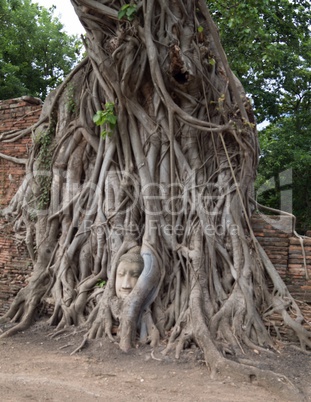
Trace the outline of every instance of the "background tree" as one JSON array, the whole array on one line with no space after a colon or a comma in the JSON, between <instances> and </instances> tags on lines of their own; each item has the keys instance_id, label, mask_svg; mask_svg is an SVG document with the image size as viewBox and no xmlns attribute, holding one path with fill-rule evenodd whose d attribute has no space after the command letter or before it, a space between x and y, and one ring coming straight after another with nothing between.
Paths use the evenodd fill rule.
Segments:
<instances>
[{"instance_id":1,"label":"background tree","mask_svg":"<svg viewBox=\"0 0 311 402\"><path fill-rule=\"evenodd\" d=\"M302 234L311 229L311 201L310 184L311 176L310 172L311 162L311 125L310 114L306 109L303 113L296 112L295 114L280 118L275 122L270 125L260 133L260 141L262 152L258 176L256 184L258 195L258 201L262 204L277 209L282 208L282 191L290 190L290 203L287 207L290 212L292 206L292 212L297 218L296 226L298 231ZM283 180L282 186L282 175L287 171L289 175L289 180Z\"/></svg>"},{"instance_id":2,"label":"background tree","mask_svg":"<svg viewBox=\"0 0 311 402\"><path fill-rule=\"evenodd\" d=\"M78 37L67 35L64 31L64 26L53 14L54 8L48 9L41 7L29 0L0 0L0 20L1 24L0 41L0 99L8 99L25 95L37 96L44 100L48 92L61 83L64 78L78 61L82 45Z\"/></svg>"},{"instance_id":3,"label":"background tree","mask_svg":"<svg viewBox=\"0 0 311 402\"><path fill-rule=\"evenodd\" d=\"M311 5L309 1L300 0L296 1L282 0L277 2L273 0L253 0L247 1L243 0L239 2L233 1L224 2L218 1L212 1L210 6L219 27L222 42L232 69L240 79L246 91L251 97L253 101L257 119L259 123L265 120L271 122L280 117L296 111L297 107L310 90L310 56L311 36L310 32L311 16Z\"/></svg>"},{"instance_id":4,"label":"background tree","mask_svg":"<svg viewBox=\"0 0 311 402\"><path fill-rule=\"evenodd\" d=\"M258 190L258 200L261 204L279 209L281 206L279 180L280 174L288 169L292 169L293 212L297 218L297 230L303 233L311 227L311 217L309 184L310 180L310 160L311 154L310 141L311 127L310 123L311 53L311 3L307 1L292 1L284 0L276 2L270 0L262 1L253 0L237 2L233 1L224 2L212 1L210 6L219 26L221 37L231 66L240 79L246 91L252 98L258 122L269 121L269 127L259 132L261 156L258 170L259 174L256 186ZM265 183L275 183L275 187L263 192L263 185Z\"/></svg>"},{"instance_id":5,"label":"background tree","mask_svg":"<svg viewBox=\"0 0 311 402\"><path fill-rule=\"evenodd\" d=\"M254 202L250 196L256 174L258 159L258 141L252 108L240 83L230 69L205 1L182 0L169 2L156 0L127 4L121 1L72 0L72 4L87 32L85 41L88 57L76 67L59 88L48 97L34 134L34 145L25 180L5 213L15 217L15 229L24 230L26 242L34 264L34 272L27 287L21 290L2 321L11 320L17 324L1 336L9 336L31 325L37 307L47 294L55 303L49 323L61 331L74 323L85 331L84 341L78 350L90 339L105 335L114 341L118 339L121 349L127 351L139 341L155 347L162 337L168 342L164 353L175 350L178 358L183 348L193 342L201 348L211 373L245 381L255 380L301 399L287 379L243 363L242 348L251 348L264 351L275 346L266 322L276 313L291 330L303 350L311 347L310 333L302 326L303 318L298 306L255 238L249 221ZM115 284L120 257L139 246L144 268L132 292L123 299L117 297ZM70 86L76 107L68 109L67 100Z\"/></svg>"}]
</instances>

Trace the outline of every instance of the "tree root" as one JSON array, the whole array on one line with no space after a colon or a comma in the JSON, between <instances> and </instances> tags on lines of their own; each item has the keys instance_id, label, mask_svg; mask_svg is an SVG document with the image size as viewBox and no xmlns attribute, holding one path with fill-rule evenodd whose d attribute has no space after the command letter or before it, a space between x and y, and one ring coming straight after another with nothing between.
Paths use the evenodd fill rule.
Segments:
<instances>
[{"instance_id":1,"label":"tree root","mask_svg":"<svg viewBox=\"0 0 311 402\"><path fill-rule=\"evenodd\" d=\"M264 387L266 389L281 397L285 401L298 402L307 401L304 395L286 376L267 370L262 370L258 368L249 366L222 358L211 364L210 362L208 365L211 372L211 378L216 380L230 378L230 381L245 382Z\"/></svg>"},{"instance_id":2,"label":"tree root","mask_svg":"<svg viewBox=\"0 0 311 402\"><path fill-rule=\"evenodd\" d=\"M88 337L89 336L85 335L82 342L74 351L70 353L71 356L78 352L80 352L83 348L87 346L88 341Z\"/></svg>"}]
</instances>

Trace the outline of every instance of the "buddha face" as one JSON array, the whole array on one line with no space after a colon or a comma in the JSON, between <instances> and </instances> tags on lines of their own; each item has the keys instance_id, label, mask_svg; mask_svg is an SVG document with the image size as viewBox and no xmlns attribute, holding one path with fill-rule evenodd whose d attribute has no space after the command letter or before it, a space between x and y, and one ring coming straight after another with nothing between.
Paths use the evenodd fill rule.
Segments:
<instances>
[{"instance_id":1,"label":"buddha face","mask_svg":"<svg viewBox=\"0 0 311 402\"><path fill-rule=\"evenodd\" d=\"M142 265L137 262L131 262L124 260L119 263L117 270L116 281L116 293L117 297L123 299L130 294L136 284L139 277L143 269Z\"/></svg>"}]
</instances>

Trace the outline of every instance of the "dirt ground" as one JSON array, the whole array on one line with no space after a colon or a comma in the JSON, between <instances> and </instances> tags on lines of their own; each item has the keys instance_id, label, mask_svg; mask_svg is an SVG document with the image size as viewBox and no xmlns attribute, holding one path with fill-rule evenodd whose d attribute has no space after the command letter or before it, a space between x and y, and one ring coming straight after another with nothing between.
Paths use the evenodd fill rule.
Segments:
<instances>
[{"instance_id":1,"label":"dirt ground","mask_svg":"<svg viewBox=\"0 0 311 402\"><path fill-rule=\"evenodd\" d=\"M41 401L79 401L83 402L104 401L126 402L131 401L170 401L187 402L206 401L219 402L223 401L238 402L287 402L283 399L255 385L244 383L234 383L228 378L224 381L212 381L197 349L186 349L180 359L176 361L172 356L164 358L158 351L153 352L149 347L139 348L127 354L122 353L117 345L106 340L92 341L88 347L71 356L71 352L77 347L82 339L82 334L72 335L72 332L52 338L48 335L53 331L40 321L28 330L14 337L0 340L0 402ZM262 366L284 374L305 394L307 400L311 400L311 358L291 348L287 347L273 357L254 354L248 358L262 358Z\"/></svg>"}]
</instances>

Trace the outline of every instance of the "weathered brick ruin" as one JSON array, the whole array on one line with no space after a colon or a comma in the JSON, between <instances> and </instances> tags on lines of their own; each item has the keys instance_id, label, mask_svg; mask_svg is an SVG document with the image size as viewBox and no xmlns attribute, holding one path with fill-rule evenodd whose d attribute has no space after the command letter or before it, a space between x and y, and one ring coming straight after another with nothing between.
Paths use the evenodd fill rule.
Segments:
<instances>
[{"instance_id":1,"label":"weathered brick ruin","mask_svg":"<svg viewBox=\"0 0 311 402\"><path fill-rule=\"evenodd\" d=\"M30 274L32 269L32 265L28 255L25 243L15 235L11 224L8 224L4 219L0 217L0 316L7 310L13 298L25 283ZM31 133L21 138L16 142L10 142L10 134L14 135L17 131L25 129L31 126L38 121L42 107L42 103L40 99L29 97L22 97L22 98L0 101L0 138L5 132L8 139L4 141L0 141L0 153L11 157L24 159L28 157L29 152L31 145ZM25 173L25 165L12 162L0 157L0 209L8 205L19 186Z\"/></svg>"},{"instance_id":2,"label":"weathered brick ruin","mask_svg":"<svg viewBox=\"0 0 311 402\"><path fill-rule=\"evenodd\" d=\"M279 217L256 215L252 219L252 223L256 237L257 237L271 260L275 265L292 292L299 300L311 303L311 239L300 239L294 234L291 218L283 217L281 222ZM2 217L0 220L0 316L7 310L12 300L20 288L24 286L32 270L32 266L24 242L15 235L11 224L6 223ZM5 132L13 132L30 126L38 120L42 107L40 99L24 97L17 99L0 101L0 135ZM0 209L8 205L9 201L16 191L24 174L24 165L16 164L0 157ZM31 145L31 134L15 142L0 142L0 154L26 159Z\"/></svg>"},{"instance_id":3,"label":"weathered brick ruin","mask_svg":"<svg viewBox=\"0 0 311 402\"><path fill-rule=\"evenodd\" d=\"M20 130L26 129L38 121L42 108L42 104L41 99L29 97L22 97L22 98L0 101L0 139L4 132L8 138L8 133L13 135ZM25 173L25 169L24 164L19 164L0 158L0 207L6 206L9 202L19 186L21 180ZM28 157L29 149L31 145L31 135L24 136L17 142L10 142L10 139L0 142L0 153L12 157L24 159Z\"/></svg>"},{"instance_id":4,"label":"weathered brick ruin","mask_svg":"<svg viewBox=\"0 0 311 402\"><path fill-rule=\"evenodd\" d=\"M302 238L295 234L293 226L293 219L289 216L270 216L254 214L252 218L252 225L255 235L264 249L271 261L277 269L280 275L284 280L293 296L299 300L311 303L311 238Z\"/></svg>"}]
</instances>

